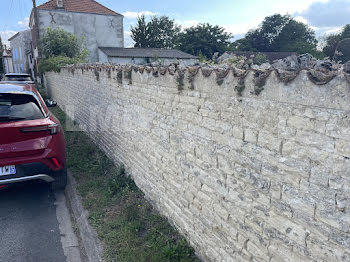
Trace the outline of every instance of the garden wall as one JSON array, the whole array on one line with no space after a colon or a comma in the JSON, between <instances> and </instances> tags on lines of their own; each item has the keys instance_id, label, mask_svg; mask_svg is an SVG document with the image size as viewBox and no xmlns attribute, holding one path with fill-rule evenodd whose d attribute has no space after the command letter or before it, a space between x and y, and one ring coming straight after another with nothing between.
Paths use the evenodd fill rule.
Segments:
<instances>
[{"instance_id":1,"label":"garden wall","mask_svg":"<svg viewBox=\"0 0 350 262\"><path fill-rule=\"evenodd\" d=\"M303 70L296 72L265 71L230 69L190 68L124 67L100 65L82 65L63 68L61 73L46 73L46 84L51 97L63 108L116 163L125 165L127 171L159 211L168 218L189 241L203 261L350 261L350 91L349 76L341 71L325 74L311 70Z\"/></svg>"}]
</instances>

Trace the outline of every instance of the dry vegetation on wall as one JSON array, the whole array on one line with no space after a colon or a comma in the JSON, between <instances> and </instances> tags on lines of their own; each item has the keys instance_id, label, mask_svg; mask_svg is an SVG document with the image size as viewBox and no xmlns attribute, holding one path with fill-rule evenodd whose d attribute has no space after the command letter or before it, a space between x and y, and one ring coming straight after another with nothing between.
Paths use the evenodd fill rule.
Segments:
<instances>
[{"instance_id":1,"label":"dry vegetation on wall","mask_svg":"<svg viewBox=\"0 0 350 262\"><path fill-rule=\"evenodd\" d=\"M253 73L255 87L253 93L258 97L263 90L267 80L272 73L274 73L279 81L287 84L296 79L300 72L306 70L308 78L310 81L317 85L324 85L328 83L340 74L344 74L346 80L350 83L350 74L346 66L342 67L337 64L332 66L334 67L329 69L329 65L322 65L316 68L310 67L311 68L305 67L295 70L288 70L270 67L269 69L252 68L244 69L234 67L220 66L195 66L185 67L174 64L166 67L162 66L141 66L135 65L131 66L86 64L80 64L76 65L69 65L64 68L68 69L73 75L76 69L80 69L83 73L86 70L94 70L97 82L100 80L100 71L106 71L110 79L111 77L112 71L117 71L116 79L120 85L123 83L123 78L127 80L130 86L132 83L132 71L142 73L145 71L155 77L166 74L175 75L179 92L183 91L185 87L185 81L187 81L189 85L189 89L194 90L194 80L199 72L205 77L210 77L214 72L217 85L221 86L229 74L233 74L234 77L239 79L235 89L237 92L238 96L241 96L245 89L245 80L249 73Z\"/></svg>"}]
</instances>

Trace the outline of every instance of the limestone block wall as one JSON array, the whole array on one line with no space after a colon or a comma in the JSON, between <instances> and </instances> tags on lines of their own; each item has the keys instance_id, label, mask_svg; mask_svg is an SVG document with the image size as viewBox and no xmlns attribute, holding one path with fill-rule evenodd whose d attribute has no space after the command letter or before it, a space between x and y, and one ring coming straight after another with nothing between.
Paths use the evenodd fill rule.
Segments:
<instances>
[{"instance_id":1,"label":"limestone block wall","mask_svg":"<svg viewBox=\"0 0 350 262\"><path fill-rule=\"evenodd\" d=\"M223 70L188 68L115 67L96 65L82 65L74 67L63 68L61 73L46 73L46 82L50 95L63 108L116 163L123 163L137 184L160 212L166 216L190 242L204 261L350 261L350 91L349 76L340 71L325 80L319 80L319 72L303 70L297 73L242 71L237 69Z\"/></svg>"}]
</instances>

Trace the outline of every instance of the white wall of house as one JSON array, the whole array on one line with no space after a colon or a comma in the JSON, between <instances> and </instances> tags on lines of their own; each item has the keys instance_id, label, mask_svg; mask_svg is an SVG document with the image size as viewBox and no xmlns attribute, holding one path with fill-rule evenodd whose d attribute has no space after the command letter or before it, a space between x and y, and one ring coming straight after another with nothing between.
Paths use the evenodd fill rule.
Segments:
<instances>
[{"instance_id":1,"label":"white wall of house","mask_svg":"<svg viewBox=\"0 0 350 262\"><path fill-rule=\"evenodd\" d=\"M69 32L74 34L83 39L89 51L90 58L90 62L100 62L99 57L98 47L124 47L123 16L121 15L107 15L73 12L69 12L62 10L48 10L38 9L39 27L40 34L44 34L44 29L49 28L61 28Z\"/></svg>"},{"instance_id":2,"label":"white wall of house","mask_svg":"<svg viewBox=\"0 0 350 262\"><path fill-rule=\"evenodd\" d=\"M31 41L32 37L31 30L27 30L20 32L12 38L10 38L10 43L12 52L13 70L16 73L29 73L29 65L27 55L28 52L31 52Z\"/></svg>"},{"instance_id":3,"label":"white wall of house","mask_svg":"<svg viewBox=\"0 0 350 262\"><path fill-rule=\"evenodd\" d=\"M3 60L4 72L5 74L9 73L13 73L14 71L12 59L13 58L9 56L5 56L4 58L3 56Z\"/></svg>"}]
</instances>

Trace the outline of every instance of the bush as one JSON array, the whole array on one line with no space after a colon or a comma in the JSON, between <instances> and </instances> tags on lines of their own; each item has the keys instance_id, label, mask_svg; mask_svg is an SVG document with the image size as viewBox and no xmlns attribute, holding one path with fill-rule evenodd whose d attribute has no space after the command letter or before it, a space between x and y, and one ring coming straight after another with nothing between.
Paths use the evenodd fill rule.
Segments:
<instances>
[{"instance_id":1,"label":"bush","mask_svg":"<svg viewBox=\"0 0 350 262\"><path fill-rule=\"evenodd\" d=\"M40 46L42 53L45 58L61 56L71 57L71 58L75 57L79 57L86 58L88 53L85 47L84 39L80 39L74 34L67 32L62 29L55 29L47 28L44 33L40 40Z\"/></svg>"},{"instance_id":2,"label":"bush","mask_svg":"<svg viewBox=\"0 0 350 262\"><path fill-rule=\"evenodd\" d=\"M67 32L62 29L55 29L47 28L42 37L40 41L40 45L43 57L43 58L39 63L39 69L40 73L43 73L51 71L59 72L61 67L70 64L85 63L88 55L88 52L85 46L83 39L80 39L75 35L71 33Z\"/></svg>"},{"instance_id":3,"label":"bush","mask_svg":"<svg viewBox=\"0 0 350 262\"><path fill-rule=\"evenodd\" d=\"M265 54L259 53L255 56L254 60L254 64L261 65L268 62L267 56Z\"/></svg>"},{"instance_id":4,"label":"bush","mask_svg":"<svg viewBox=\"0 0 350 262\"><path fill-rule=\"evenodd\" d=\"M71 64L75 64L82 63L85 61L82 59L77 57L69 58L71 57L62 56L58 56L56 57L52 57L45 59L41 60L39 63L39 69L40 73L43 73L52 71L56 72L60 72L61 67Z\"/></svg>"}]
</instances>

